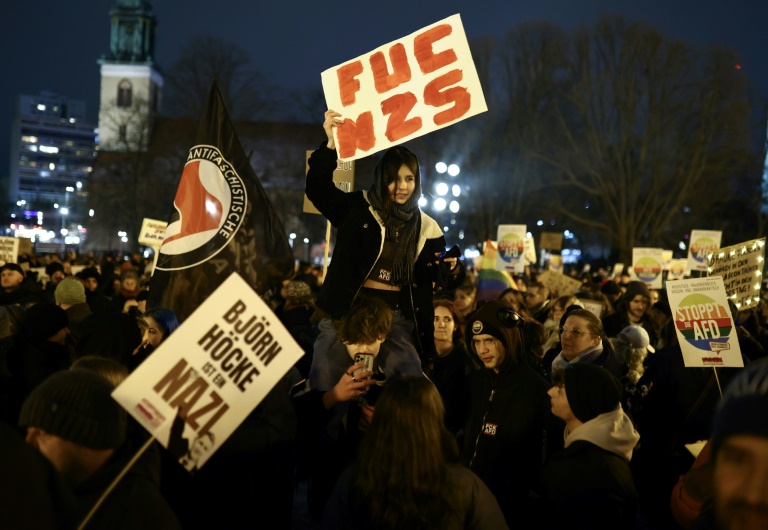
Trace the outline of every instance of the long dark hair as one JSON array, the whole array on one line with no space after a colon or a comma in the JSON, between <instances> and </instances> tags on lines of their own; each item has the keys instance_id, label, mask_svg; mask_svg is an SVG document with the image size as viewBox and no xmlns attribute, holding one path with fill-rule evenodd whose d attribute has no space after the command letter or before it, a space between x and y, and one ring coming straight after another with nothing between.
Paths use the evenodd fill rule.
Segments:
<instances>
[{"instance_id":1,"label":"long dark hair","mask_svg":"<svg viewBox=\"0 0 768 530\"><path fill-rule=\"evenodd\" d=\"M455 516L456 492L448 480L448 463L458 461L458 450L455 439L444 425L445 410L439 393L432 382L422 377L407 377L389 381L377 402L373 422L362 443L355 469L353 503L356 498L367 513L372 528L385 529L405 528L434 529L445 528L446 522Z\"/></svg>"}]
</instances>

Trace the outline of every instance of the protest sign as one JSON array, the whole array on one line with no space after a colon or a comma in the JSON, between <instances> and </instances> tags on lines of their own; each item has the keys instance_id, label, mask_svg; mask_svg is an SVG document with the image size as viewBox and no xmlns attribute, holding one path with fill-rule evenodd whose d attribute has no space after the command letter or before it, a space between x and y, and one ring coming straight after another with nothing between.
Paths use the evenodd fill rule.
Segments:
<instances>
[{"instance_id":1,"label":"protest sign","mask_svg":"<svg viewBox=\"0 0 768 530\"><path fill-rule=\"evenodd\" d=\"M167 226L166 222L148 218L144 218L138 239L138 243L144 245L154 248L159 248L161 245L165 236Z\"/></svg>"},{"instance_id":2,"label":"protest sign","mask_svg":"<svg viewBox=\"0 0 768 530\"><path fill-rule=\"evenodd\" d=\"M720 247L722 234L722 231L692 230L691 232L689 248L688 250L687 267L688 271L706 271L708 256Z\"/></svg>"},{"instance_id":3,"label":"protest sign","mask_svg":"<svg viewBox=\"0 0 768 530\"><path fill-rule=\"evenodd\" d=\"M549 270L554 272L563 273L563 260L561 255L557 254L551 254L549 261Z\"/></svg>"},{"instance_id":4,"label":"protest sign","mask_svg":"<svg viewBox=\"0 0 768 530\"><path fill-rule=\"evenodd\" d=\"M333 173L333 180L338 188L345 192L351 192L354 188L354 161L345 162L337 159L337 166ZM304 193L303 204L303 213L320 214L320 213ZM305 174L309 171L308 161L313 151L307 151L305 163Z\"/></svg>"},{"instance_id":5,"label":"protest sign","mask_svg":"<svg viewBox=\"0 0 768 530\"><path fill-rule=\"evenodd\" d=\"M603 311L603 306L601 302L590 300L584 299L579 300L583 305L585 309L589 311L599 318L601 317L602 309Z\"/></svg>"},{"instance_id":6,"label":"protest sign","mask_svg":"<svg viewBox=\"0 0 768 530\"><path fill-rule=\"evenodd\" d=\"M669 270L669 268L673 259L673 251L671 250L663 250L662 255L662 269L665 270Z\"/></svg>"},{"instance_id":7,"label":"protest sign","mask_svg":"<svg viewBox=\"0 0 768 530\"><path fill-rule=\"evenodd\" d=\"M537 263L535 245L534 241L532 237L526 237L524 241L524 255L526 264L533 264Z\"/></svg>"},{"instance_id":8,"label":"protest sign","mask_svg":"<svg viewBox=\"0 0 768 530\"><path fill-rule=\"evenodd\" d=\"M683 280L667 281L666 289L679 343L682 351L685 367L743 367L743 362L734 323L727 302L723 279L719 276Z\"/></svg>"},{"instance_id":9,"label":"protest sign","mask_svg":"<svg viewBox=\"0 0 768 530\"><path fill-rule=\"evenodd\" d=\"M423 135L486 111L487 107L460 17L456 14L344 63L324 71L321 76L327 107L340 113L345 120L334 132L339 158L344 161L357 159Z\"/></svg>"},{"instance_id":10,"label":"protest sign","mask_svg":"<svg viewBox=\"0 0 768 530\"><path fill-rule=\"evenodd\" d=\"M482 255L478 256L475 262L475 267L478 272L477 292L476 297L477 300L494 300L498 298L504 290L511 287L517 290L517 284L507 271L495 270L497 251L493 242L489 240L484 245L484 250Z\"/></svg>"},{"instance_id":11,"label":"protest sign","mask_svg":"<svg viewBox=\"0 0 768 530\"><path fill-rule=\"evenodd\" d=\"M550 290L552 294L551 299L561 296L574 294L580 290L582 285L580 281L558 272L551 270L546 270L537 275L537 280L545 284Z\"/></svg>"},{"instance_id":12,"label":"protest sign","mask_svg":"<svg viewBox=\"0 0 768 530\"><path fill-rule=\"evenodd\" d=\"M19 238L1 236L0 239L0 261L3 265L7 263L18 263L19 243Z\"/></svg>"},{"instance_id":13,"label":"protest sign","mask_svg":"<svg viewBox=\"0 0 768 530\"><path fill-rule=\"evenodd\" d=\"M239 274L232 273L179 328L162 343L112 394L115 400L145 428L190 471L201 467L304 353L275 315Z\"/></svg>"},{"instance_id":14,"label":"protest sign","mask_svg":"<svg viewBox=\"0 0 768 530\"><path fill-rule=\"evenodd\" d=\"M526 225L499 225L498 229L497 244L497 252L496 269L521 274L524 272L525 263L524 260L525 253Z\"/></svg>"},{"instance_id":15,"label":"protest sign","mask_svg":"<svg viewBox=\"0 0 768 530\"><path fill-rule=\"evenodd\" d=\"M653 289L658 289L662 288L662 272L663 250L659 248L633 248L633 257L631 278L645 283L648 288Z\"/></svg>"},{"instance_id":16,"label":"protest sign","mask_svg":"<svg viewBox=\"0 0 768 530\"><path fill-rule=\"evenodd\" d=\"M540 245L541 249L554 250L558 250L558 251L562 249L562 244L563 236L562 232L541 232Z\"/></svg>"},{"instance_id":17,"label":"protest sign","mask_svg":"<svg viewBox=\"0 0 768 530\"><path fill-rule=\"evenodd\" d=\"M684 258L679 259L675 259L671 260L668 271L667 280L674 280L683 279L687 270L688 259Z\"/></svg>"},{"instance_id":18,"label":"protest sign","mask_svg":"<svg viewBox=\"0 0 768 530\"><path fill-rule=\"evenodd\" d=\"M18 254L22 256L26 254L30 256L33 252L33 246L31 238L21 237L16 237L19 241L19 245Z\"/></svg>"},{"instance_id":19,"label":"protest sign","mask_svg":"<svg viewBox=\"0 0 768 530\"><path fill-rule=\"evenodd\" d=\"M765 238L761 238L719 249L709 255L707 272L709 276L718 276L722 277L727 297L733 301L737 308L755 306L760 300L760 288L764 264Z\"/></svg>"},{"instance_id":20,"label":"protest sign","mask_svg":"<svg viewBox=\"0 0 768 530\"><path fill-rule=\"evenodd\" d=\"M622 273L624 270L624 264L622 263L616 263L613 268L613 277L616 278L620 277Z\"/></svg>"}]
</instances>

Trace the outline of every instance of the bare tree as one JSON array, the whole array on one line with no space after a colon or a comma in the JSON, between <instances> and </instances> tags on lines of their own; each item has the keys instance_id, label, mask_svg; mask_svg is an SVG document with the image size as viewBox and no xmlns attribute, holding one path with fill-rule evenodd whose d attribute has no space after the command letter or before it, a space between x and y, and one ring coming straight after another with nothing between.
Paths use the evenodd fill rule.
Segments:
<instances>
[{"instance_id":1,"label":"bare tree","mask_svg":"<svg viewBox=\"0 0 768 530\"><path fill-rule=\"evenodd\" d=\"M176 62L166 74L166 83L169 93L165 101L165 111L174 116L197 118L202 114L210 89L214 77L232 118L236 120L254 120L270 118L277 104L279 91L268 83L265 75L251 68L250 58L245 50L235 44L210 35L201 35L194 38L185 46Z\"/></svg>"}]
</instances>

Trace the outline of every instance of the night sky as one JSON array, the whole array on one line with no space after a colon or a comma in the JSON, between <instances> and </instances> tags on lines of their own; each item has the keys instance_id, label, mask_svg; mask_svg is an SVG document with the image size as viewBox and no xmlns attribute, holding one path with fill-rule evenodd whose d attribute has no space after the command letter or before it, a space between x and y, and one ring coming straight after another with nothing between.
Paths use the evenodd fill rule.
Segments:
<instances>
[{"instance_id":1,"label":"night sky","mask_svg":"<svg viewBox=\"0 0 768 530\"><path fill-rule=\"evenodd\" d=\"M356 0L307 1L157 0L153 2L158 24L156 36L156 59L161 70L174 62L181 48L195 35L207 33L238 44L250 53L254 66L270 76L275 84L291 89L320 89L320 72L459 12L469 38L490 34L498 36L522 22L545 19L569 29L596 20L601 14L623 14L629 20L640 20L651 23L667 35L701 45L723 44L739 51L743 72L750 78L758 95L768 101L768 0L520 0L386 0L377 7L375 3ZM99 93L98 58L109 50L109 10L117 0L3 0L3 30L0 34L0 70L3 74L0 86L0 176L8 175L10 134L17 94L36 94L45 89L87 102L89 119L95 122ZM316 121L320 127L323 109L317 109Z\"/></svg>"}]
</instances>

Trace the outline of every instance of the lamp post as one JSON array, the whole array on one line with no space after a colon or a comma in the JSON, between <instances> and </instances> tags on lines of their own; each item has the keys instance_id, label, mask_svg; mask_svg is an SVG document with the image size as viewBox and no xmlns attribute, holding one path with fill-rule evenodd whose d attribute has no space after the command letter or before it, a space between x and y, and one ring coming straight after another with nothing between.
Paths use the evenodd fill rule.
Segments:
<instances>
[{"instance_id":1,"label":"lamp post","mask_svg":"<svg viewBox=\"0 0 768 530\"><path fill-rule=\"evenodd\" d=\"M454 181L453 183L447 182L443 180L438 180L435 184L435 188L436 197L432 206L439 216L444 220L447 214L451 227L456 226L456 215L461 210L460 199L462 193L460 185ZM441 175L447 174L451 179L455 179L460 173L460 167L456 164L450 164L440 161L435 166L435 170ZM457 239L463 239L463 230L458 230ZM443 228L444 232L448 232L451 228L447 224Z\"/></svg>"}]
</instances>

